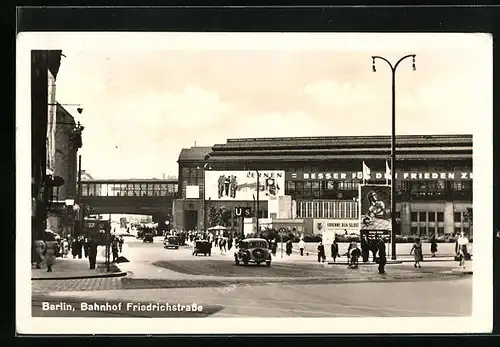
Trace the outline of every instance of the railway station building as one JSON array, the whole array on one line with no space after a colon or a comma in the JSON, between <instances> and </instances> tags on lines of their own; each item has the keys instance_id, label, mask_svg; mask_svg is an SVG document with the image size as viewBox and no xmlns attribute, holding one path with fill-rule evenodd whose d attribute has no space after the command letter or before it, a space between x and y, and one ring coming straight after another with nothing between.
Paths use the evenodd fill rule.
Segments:
<instances>
[{"instance_id":1,"label":"railway station building","mask_svg":"<svg viewBox=\"0 0 500 347\"><path fill-rule=\"evenodd\" d=\"M189 230L202 230L213 225L214 211L222 211L217 221L227 227L239 230L246 220L236 215L240 207L250 207L253 213L258 210L260 226L288 226L304 233L319 233L316 227L322 224L335 226L350 233L358 231L359 211L358 199L359 185L363 183L363 162L370 170L370 176L366 184L388 184L386 166L390 161L390 146L391 140L389 136L348 136L340 137L242 138L228 139L225 143L207 147L194 147L182 149L178 161L178 195L173 204L173 223L175 228ZM470 226L464 215L468 208L472 208L472 191L473 185L472 162L473 140L472 135L410 135L396 137L396 215L398 222L396 233L403 235L443 235L470 231ZM257 195L257 181L260 188Z\"/></svg>"}]
</instances>

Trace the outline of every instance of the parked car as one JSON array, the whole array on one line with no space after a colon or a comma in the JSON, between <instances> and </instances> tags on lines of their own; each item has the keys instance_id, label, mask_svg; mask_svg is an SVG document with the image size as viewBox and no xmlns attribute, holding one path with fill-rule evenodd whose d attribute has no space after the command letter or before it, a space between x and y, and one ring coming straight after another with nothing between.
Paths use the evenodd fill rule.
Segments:
<instances>
[{"instance_id":1,"label":"parked car","mask_svg":"<svg viewBox=\"0 0 500 347\"><path fill-rule=\"evenodd\" d=\"M179 247L179 241L178 237L174 236L166 236L163 243L165 249L171 248L178 249Z\"/></svg>"},{"instance_id":2,"label":"parked car","mask_svg":"<svg viewBox=\"0 0 500 347\"><path fill-rule=\"evenodd\" d=\"M196 240L193 250L193 255L196 256L200 254L211 256L211 252L212 244L210 241L206 240Z\"/></svg>"},{"instance_id":3,"label":"parked car","mask_svg":"<svg viewBox=\"0 0 500 347\"><path fill-rule=\"evenodd\" d=\"M252 263L259 265L265 263L267 267L271 267L271 253L269 249L269 244L265 239L257 238L248 238L240 241L238 250L234 254L235 264L239 266L241 262L245 265Z\"/></svg>"},{"instance_id":4,"label":"parked car","mask_svg":"<svg viewBox=\"0 0 500 347\"><path fill-rule=\"evenodd\" d=\"M143 237L143 241L144 243L148 242L153 243L154 239L154 237L152 233L145 233Z\"/></svg>"}]
</instances>

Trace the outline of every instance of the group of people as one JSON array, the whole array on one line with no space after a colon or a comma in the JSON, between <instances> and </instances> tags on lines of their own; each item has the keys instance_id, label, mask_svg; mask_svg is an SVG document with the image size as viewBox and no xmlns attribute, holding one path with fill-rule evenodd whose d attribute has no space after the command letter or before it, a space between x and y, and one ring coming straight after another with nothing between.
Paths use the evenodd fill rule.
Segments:
<instances>
[{"instance_id":1,"label":"group of people","mask_svg":"<svg viewBox=\"0 0 500 347\"><path fill-rule=\"evenodd\" d=\"M77 259L88 258L89 262L89 268L92 270L96 268L97 249L99 244L98 240L89 237L81 236L75 237L70 239L70 240L56 236L48 235L42 240L37 240L34 242L35 254L35 266L38 270L42 268L43 263L45 263L47 267L47 272L53 272L53 267L57 257L65 258L69 256L70 250L73 259ZM123 237L114 237L111 243L111 247L114 262L118 257L118 253L122 253L123 241L124 243Z\"/></svg>"}]
</instances>

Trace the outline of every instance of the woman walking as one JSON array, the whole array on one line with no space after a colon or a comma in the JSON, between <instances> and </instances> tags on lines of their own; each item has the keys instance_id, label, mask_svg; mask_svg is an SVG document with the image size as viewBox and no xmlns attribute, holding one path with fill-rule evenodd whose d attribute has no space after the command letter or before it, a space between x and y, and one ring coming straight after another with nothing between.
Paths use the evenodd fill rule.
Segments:
<instances>
[{"instance_id":1,"label":"woman walking","mask_svg":"<svg viewBox=\"0 0 500 347\"><path fill-rule=\"evenodd\" d=\"M459 266L463 269L465 269L465 262L466 260L470 260L470 255L468 251L468 247L469 241L468 239L463 232L462 232L460 236L457 241L458 246L458 250Z\"/></svg>"},{"instance_id":2,"label":"woman walking","mask_svg":"<svg viewBox=\"0 0 500 347\"><path fill-rule=\"evenodd\" d=\"M338 257L339 251L339 247L336 239L335 239L332 244L331 247L331 255L333 259L333 262L336 262L336 258Z\"/></svg>"},{"instance_id":3,"label":"woman walking","mask_svg":"<svg viewBox=\"0 0 500 347\"><path fill-rule=\"evenodd\" d=\"M56 240L49 240L46 242L45 257L45 261L47 265L47 272L52 272L52 267L54 264L56 260L56 254L58 245Z\"/></svg>"},{"instance_id":4,"label":"woman walking","mask_svg":"<svg viewBox=\"0 0 500 347\"><path fill-rule=\"evenodd\" d=\"M430 249L432 255L430 256L432 257L436 257L437 247L437 241L435 236L434 235L431 237L430 244L431 244Z\"/></svg>"},{"instance_id":5,"label":"woman walking","mask_svg":"<svg viewBox=\"0 0 500 347\"><path fill-rule=\"evenodd\" d=\"M410 252L410 256L413 252L415 261L414 266L416 268L421 268L420 262L423 261L422 246L420 239L421 238L417 238L415 243L414 243L412 248Z\"/></svg>"}]
</instances>

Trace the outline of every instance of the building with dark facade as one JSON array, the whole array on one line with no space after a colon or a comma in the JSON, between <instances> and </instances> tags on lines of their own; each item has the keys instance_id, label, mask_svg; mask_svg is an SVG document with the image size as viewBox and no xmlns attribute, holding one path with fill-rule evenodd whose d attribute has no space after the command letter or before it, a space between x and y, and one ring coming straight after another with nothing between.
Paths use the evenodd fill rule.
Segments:
<instances>
[{"instance_id":1,"label":"building with dark facade","mask_svg":"<svg viewBox=\"0 0 500 347\"><path fill-rule=\"evenodd\" d=\"M183 229L203 229L213 223L207 221L212 210L223 210L227 215L224 221L225 226L240 228L240 219L234 215L235 207L251 207L255 212L258 200L259 217L266 219L300 219L307 225L315 225L306 220L330 220L355 221L359 219L358 203L359 187L362 182L362 162L370 168L371 174L366 184L388 184L386 173L386 162L390 162L390 136L357 136L351 137L254 138L238 139L228 139L225 144L217 144L212 147L195 147L182 150L179 157L179 198L174 201L174 226ZM418 135L397 137L396 186L396 214L399 222L397 232L403 234L438 235L469 231L470 226L464 216L468 208L472 208L472 162L473 140L471 135ZM255 192L257 170L262 177L259 181L261 196L257 199ZM239 187L237 194L227 187L233 186L233 182ZM279 196L290 196L292 201L286 202ZM306 225L304 232L313 232ZM268 182L272 182L272 190L268 189Z\"/></svg>"},{"instance_id":2,"label":"building with dark facade","mask_svg":"<svg viewBox=\"0 0 500 347\"><path fill-rule=\"evenodd\" d=\"M75 201L77 197L78 150L82 147L82 132L83 128L80 124L75 122L74 118L62 105L57 104L54 142L55 144L54 169L54 176L62 178L61 185L52 187L51 191L50 202L51 208L48 214L48 228L56 232L61 235L66 235L71 234L74 223L75 214L71 210L71 206L66 206L66 201Z\"/></svg>"},{"instance_id":3,"label":"building with dark facade","mask_svg":"<svg viewBox=\"0 0 500 347\"><path fill-rule=\"evenodd\" d=\"M60 65L62 52L59 50L31 50L31 124L32 182L32 240L42 239L46 227L47 209L48 202L50 197L49 190L53 182L53 178L52 173L47 172L47 152L49 108L53 105L49 105L49 81L52 85L57 77Z\"/></svg>"}]
</instances>

